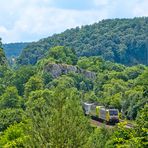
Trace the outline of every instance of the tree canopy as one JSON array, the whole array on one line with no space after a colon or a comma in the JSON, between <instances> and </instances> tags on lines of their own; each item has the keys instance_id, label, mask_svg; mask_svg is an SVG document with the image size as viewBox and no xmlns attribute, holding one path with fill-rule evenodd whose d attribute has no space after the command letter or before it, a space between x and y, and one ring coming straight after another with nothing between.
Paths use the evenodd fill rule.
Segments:
<instances>
[{"instance_id":1,"label":"tree canopy","mask_svg":"<svg viewBox=\"0 0 148 148\"><path fill-rule=\"evenodd\" d=\"M96 24L83 26L80 28L71 29L64 32L28 45L22 53L18 61L19 65L15 67L10 67L7 63L0 41L0 147L8 148L17 147L31 147L72 148L87 148L91 147L96 148L122 148L120 147L130 148L134 147L139 148L147 148L148 119L147 115L148 105L148 73L147 60L145 55L147 48L146 43L147 38L146 34L148 20L147 16L142 18L104 20ZM98 127L93 126L89 115L85 116L83 110L82 105L82 101L95 102L108 109L113 108L119 109L120 117L125 122L121 122L110 128L106 126ZM127 121L132 124L132 128L127 128Z\"/></svg>"},{"instance_id":2,"label":"tree canopy","mask_svg":"<svg viewBox=\"0 0 148 148\"><path fill-rule=\"evenodd\" d=\"M73 29L69 29L60 34L56 34L48 38L42 39L37 42L33 42L28 44L22 52L17 62L22 65L31 64L35 64L37 61L45 56L47 51L52 47L59 46L66 46L72 48L76 52L77 56L100 56L107 60L108 60L126 65L130 65L143 64L148 65L147 57L148 45L148 39L147 35L148 29L147 25L148 21L148 17L140 17L142 18L124 19L111 19L103 20L97 23L80 27L77 27Z\"/></svg>"}]
</instances>

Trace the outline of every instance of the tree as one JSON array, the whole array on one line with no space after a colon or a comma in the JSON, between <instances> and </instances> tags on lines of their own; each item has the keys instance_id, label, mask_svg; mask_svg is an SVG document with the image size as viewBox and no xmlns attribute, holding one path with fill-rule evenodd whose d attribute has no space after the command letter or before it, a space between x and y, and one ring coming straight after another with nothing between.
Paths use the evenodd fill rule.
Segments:
<instances>
[{"instance_id":1,"label":"tree","mask_svg":"<svg viewBox=\"0 0 148 148\"><path fill-rule=\"evenodd\" d=\"M77 63L78 66L83 69L87 69L91 71L98 72L100 71L101 66L103 62L103 59L101 57L93 56L95 57L91 56L93 57L83 57L79 58L78 62Z\"/></svg>"},{"instance_id":2,"label":"tree","mask_svg":"<svg viewBox=\"0 0 148 148\"><path fill-rule=\"evenodd\" d=\"M141 145L145 148L147 147L147 140L148 136L147 138L148 128L148 113L147 115L148 111L148 104L145 104L144 108L141 110L140 110L136 119L137 127L136 126L136 131L137 135L135 136L139 137L139 138L141 141Z\"/></svg>"},{"instance_id":3,"label":"tree","mask_svg":"<svg viewBox=\"0 0 148 148\"><path fill-rule=\"evenodd\" d=\"M125 91L124 97L122 105L122 109L123 111L126 115L128 119L135 119L137 115L138 111L142 106L143 108L143 105L145 101L145 99L143 95L143 88L138 86L136 87L135 87L131 89L130 89L127 91Z\"/></svg>"},{"instance_id":4,"label":"tree","mask_svg":"<svg viewBox=\"0 0 148 148\"><path fill-rule=\"evenodd\" d=\"M42 78L39 76L32 76L25 85L25 97L28 97L30 92L33 91L43 89L43 85L44 86Z\"/></svg>"},{"instance_id":5,"label":"tree","mask_svg":"<svg viewBox=\"0 0 148 148\"><path fill-rule=\"evenodd\" d=\"M6 129L3 133L0 133L0 147L8 148L12 148L16 147L14 148L20 147L24 148L25 147L24 142L25 144L25 140L26 142L28 138L28 135L25 135L24 128L25 130L25 124L21 123L13 125L12 125Z\"/></svg>"},{"instance_id":6,"label":"tree","mask_svg":"<svg viewBox=\"0 0 148 148\"><path fill-rule=\"evenodd\" d=\"M122 80L113 78L113 79L107 81L106 84L103 85L99 95L100 101L102 103L106 106L108 107L110 106L115 107L119 109L121 109L121 106L122 96L127 89L127 83ZM104 81L103 79L102 81Z\"/></svg>"},{"instance_id":7,"label":"tree","mask_svg":"<svg viewBox=\"0 0 148 148\"><path fill-rule=\"evenodd\" d=\"M15 85L18 90L19 95L23 96L24 94L24 87L26 82L27 84L27 82L30 78L31 77L36 73L36 71L35 67L31 66L22 66L18 69L14 71L16 72L13 73L13 79L11 83L13 84L11 85Z\"/></svg>"},{"instance_id":8,"label":"tree","mask_svg":"<svg viewBox=\"0 0 148 148\"><path fill-rule=\"evenodd\" d=\"M147 97L148 97L148 66L143 73L137 78L136 84L142 86L144 89L144 96Z\"/></svg>"},{"instance_id":9,"label":"tree","mask_svg":"<svg viewBox=\"0 0 148 148\"><path fill-rule=\"evenodd\" d=\"M0 40L0 66L6 65L7 61L2 47L1 37Z\"/></svg>"},{"instance_id":10,"label":"tree","mask_svg":"<svg viewBox=\"0 0 148 148\"><path fill-rule=\"evenodd\" d=\"M6 58L2 48L0 48L0 66L5 65L6 65Z\"/></svg>"},{"instance_id":11,"label":"tree","mask_svg":"<svg viewBox=\"0 0 148 148\"><path fill-rule=\"evenodd\" d=\"M42 76L43 82L44 80L44 85L48 85L53 79L52 75L48 72L43 72Z\"/></svg>"},{"instance_id":12,"label":"tree","mask_svg":"<svg viewBox=\"0 0 148 148\"><path fill-rule=\"evenodd\" d=\"M78 57L83 56L88 56L86 57L95 56L100 56L108 60L124 64L129 66L139 64L143 64L148 65L147 56L147 44L148 40L147 33L147 23L148 17L140 17L142 18L124 19L110 19L99 21L99 23L95 23L91 25L82 26L81 28L69 29L62 33L51 36L47 38L41 39L40 41L31 43L22 51L21 55L18 60L18 63L23 65L26 64L35 64L37 61L45 56L49 49L59 45L74 49ZM63 54L59 49L57 52L53 52L53 56L54 55L59 58L59 61L62 61L65 54ZM64 60L71 64L70 59L72 59L67 56Z\"/></svg>"},{"instance_id":13,"label":"tree","mask_svg":"<svg viewBox=\"0 0 148 148\"><path fill-rule=\"evenodd\" d=\"M99 128L95 128L90 137L89 138L88 142L87 143L87 147L99 148L103 148L104 147L105 148L106 143L109 141L112 134L112 132L108 129L105 127L103 126Z\"/></svg>"},{"instance_id":14,"label":"tree","mask_svg":"<svg viewBox=\"0 0 148 148\"><path fill-rule=\"evenodd\" d=\"M125 128L126 122L122 122L124 123L118 123L117 127L113 130L112 135L111 135L109 140L107 142L105 146L105 148L112 148L116 147L125 148L132 148L136 147L137 148L141 148L142 144L141 146L140 140L136 137L134 129L130 128L126 128L126 126Z\"/></svg>"},{"instance_id":15,"label":"tree","mask_svg":"<svg viewBox=\"0 0 148 148\"><path fill-rule=\"evenodd\" d=\"M62 46L55 46L57 47L50 48L47 54L48 56L48 58L53 58L55 59L57 63L64 63L69 64L71 65L76 64L77 60L77 58L74 51L72 49Z\"/></svg>"},{"instance_id":16,"label":"tree","mask_svg":"<svg viewBox=\"0 0 148 148\"><path fill-rule=\"evenodd\" d=\"M6 91L5 92L1 97L0 95L0 107L1 109L12 108L20 108L21 107L23 103L23 99L18 95L18 91L17 91L16 87L12 87L14 86L10 87L7 87Z\"/></svg>"},{"instance_id":17,"label":"tree","mask_svg":"<svg viewBox=\"0 0 148 148\"><path fill-rule=\"evenodd\" d=\"M73 79L72 78L65 75L64 75L56 79L54 79L50 84L49 82L49 87L52 87L50 88L55 87L56 87L60 85L64 87L62 88L68 88L75 87L75 83Z\"/></svg>"},{"instance_id":18,"label":"tree","mask_svg":"<svg viewBox=\"0 0 148 148\"><path fill-rule=\"evenodd\" d=\"M80 97L76 89L72 88L68 88L64 90L62 86L58 86L51 92L46 91L46 93L51 94L46 98L43 91L39 93L36 90L36 92L32 92L32 94L30 97L31 100L35 100L33 101L29 101L27 105L28 107L28 114L32 121L31 128L29 132L30 136L31 136L30 140L29 145L33 147L37 146L42 147L74 147L78 148L79 147L83 147L87 141L88 136L88 132L87 128L89 127L88 122L85 116L83 115L83 111L80 104L79 97ZM37 108L35 109L30 109L29 106L35 106L32 108ZM33 93L34 93L36 97L33 96ZM37 94L39 95L37 98Z\"/></svg>"},{"instance_id":19,"label":"tree","mask_svg":"<svg viewBox=\"0 0 148 148\"><path fill-rule=\"evenodd\" d=\"M11 70L8 66L4 65L5 66L0 66L0 95L2 95L5 91L5 90L9 85L10 87L13 79L13 73L12 68Z\"/></svg>"},{"instance_id":20,"label":"tree","mask_svg":"<svg viewBox=\"0 0 148 148\"><path fill-rule=\"evenodd\" d=\"M93 91L89 91L85 93L84 96L84 100L89 101L96 102L97 100L98 102L97 97Z\"/></svg>"},{"instance_id":21,"label":"tree","mask_svg":"<svg viewBox=\"0 0 148 148\"><path fill-rule=\"evenodd\" d=\"M21 122L24 115L24 111L21 109L13 109L10 108L6 109L1 109L0 112L0 132L5 130L11 125L16 124L14 123L19 123Z\"/></svg>"}]
</instances>

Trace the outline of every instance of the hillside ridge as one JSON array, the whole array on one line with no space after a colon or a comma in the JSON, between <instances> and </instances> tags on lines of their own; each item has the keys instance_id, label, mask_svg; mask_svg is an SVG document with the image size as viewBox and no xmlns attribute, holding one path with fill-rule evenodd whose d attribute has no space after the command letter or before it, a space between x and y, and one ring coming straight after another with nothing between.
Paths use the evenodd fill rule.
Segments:
<instances>
[{"instance_id":1,"label":"hillside ridge","mask_svg":"<svg viewBox=\"0 0 148 148\"><path fill-rule=\"evenodd\" d=\"M74 49L78 57L83 56L102 56L105 60L109 60L113 62L124 64L129 66L139 64L143 64L148 65L147 55L148 49L148 17L139 17L141 18L125 19L111 19L103 20L98 23L94 23L93 25L86 25L81 27L77 27L74 29L69 29L59 34L56 34L47 38L42 39L37 42L33 42L29 44L22 52L18 60L18 64L25 65L30 64L34 64L40 59L44 57L46 53L51 47L58 46L66 46Z\"/></svg>"}]
</instances>

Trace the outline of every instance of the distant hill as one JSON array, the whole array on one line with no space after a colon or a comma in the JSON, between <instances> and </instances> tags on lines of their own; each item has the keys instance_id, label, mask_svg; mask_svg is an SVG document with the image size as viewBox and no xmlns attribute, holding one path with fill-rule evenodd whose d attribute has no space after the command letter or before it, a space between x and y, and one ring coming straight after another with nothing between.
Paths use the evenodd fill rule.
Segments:
<instances>
[{"instance_id":1,"label":"distant hill","mask_svg":"<svg viewBox=\"0 0 148 148\"><path fill-rule=\"evenodd\" d=\"M56 34L50 37L42 39L37 42L34 42L25 47L20 56L17 62L22 65L31 64L35 64L38 60L45 56L47 50L52 47L60 45L63 46L67 46L73 48L78 56L102 56L106 60L108 60L126 65L130 65L143 64L148 65L148 17L140 17L142 18L124 19L111 19L103 20L98 23L91 25L82 26L81 28L77 27L75 29L71 29L59 34Z\"/></svg>"},{"instance_id":2,"label":"distant hill","mask_svg":"<svg viewBox=\"0 0 148 148\"><path fill-rule=\"evenodd\" d=\"M9 60L10 57L18 57L21 53L24 48L29 44L27 43L9 43L7 44L3 44L4 51L6 55L6 56Z\"/></svg>"}]
</instances>

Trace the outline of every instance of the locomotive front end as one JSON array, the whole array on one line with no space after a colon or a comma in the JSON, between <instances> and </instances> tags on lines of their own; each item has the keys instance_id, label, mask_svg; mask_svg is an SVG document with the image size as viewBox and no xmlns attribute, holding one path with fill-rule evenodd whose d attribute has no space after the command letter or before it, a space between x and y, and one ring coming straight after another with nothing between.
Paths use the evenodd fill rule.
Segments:
<instances>
[{"instance_id":1,"label":"locomotive front end","mask_svg":"<svg viewBox=\"0 0 148 148\"><path fill-rule=\"evenodd\" d=\"M114 123L118 123L119 121L119 110L117 109L109 109L109 122Z\"/></svg>"}]
</instances>

